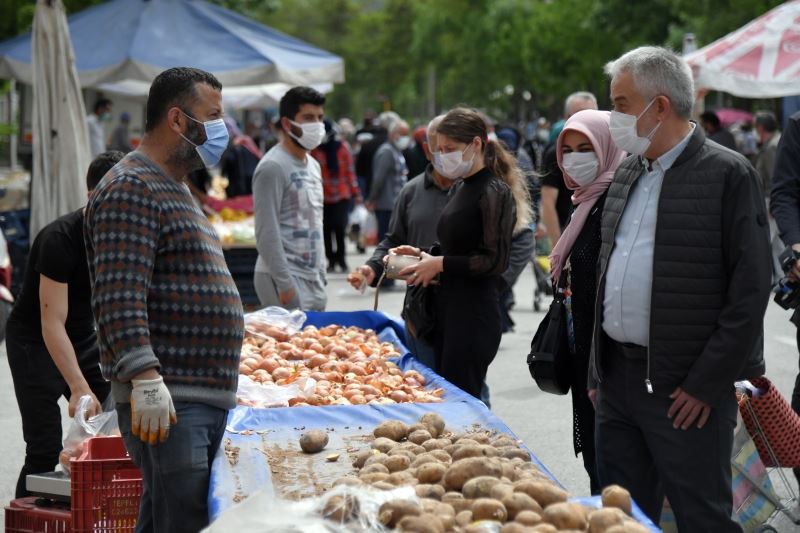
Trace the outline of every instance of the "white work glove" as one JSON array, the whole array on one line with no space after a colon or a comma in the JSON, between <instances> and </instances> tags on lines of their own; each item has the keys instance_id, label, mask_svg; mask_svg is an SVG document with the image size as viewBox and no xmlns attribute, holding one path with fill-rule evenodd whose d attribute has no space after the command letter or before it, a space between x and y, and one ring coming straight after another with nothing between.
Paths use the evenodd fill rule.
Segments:
<instances>
[{"instance_id":1,"label":"white work glove","mask_svg":"<svg viewBox=\"0 0 800 533\"><path fill-rule=\"evenodd\" d=\"M131 380L133 388L131 395L131 402L132 434L138 437L144 442L154 446L157 442L165 442L168 436L170 425L177 422L176 413L171 396L161 376L157 378L148 380Z\"/></svg>"}]
</instances>

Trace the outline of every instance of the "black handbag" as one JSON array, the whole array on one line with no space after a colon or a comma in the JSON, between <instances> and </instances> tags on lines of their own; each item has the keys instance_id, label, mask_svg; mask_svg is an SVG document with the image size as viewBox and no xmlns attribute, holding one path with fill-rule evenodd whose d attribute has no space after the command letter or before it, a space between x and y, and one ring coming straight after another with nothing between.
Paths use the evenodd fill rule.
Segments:
<instances>
[{"instance_id":1,"label":"black handbag","mask_svg":"<svg viewBox=\"0 0 800 533\"><path fill-rule=\"evenodd\" d=\"M542 391L558 395L564 395L569 391L570 387L572 368L571 369L572 354L570 350L568 338L568 311L566 303L565 289L560 287L555 290L554 299L547 313L541 322L531 343L531 351L527 357L527 362L530 373L537 385Z\"/></svg>"},{"instance_id":2,"label":"black handbag","mask_svg":"<svg viewBox=\"0 0 800 533\"><path fill-rule=\"evenodd\" d=\"M434 334L436 330L437 316L437 304L436 300L438 292L438 286L430 283L428 287L417 285L409 287L407 291L401 316L404 320L409 331L415 338L420 339L430 344L434 344Z\"/></svg>"}]
</instances>

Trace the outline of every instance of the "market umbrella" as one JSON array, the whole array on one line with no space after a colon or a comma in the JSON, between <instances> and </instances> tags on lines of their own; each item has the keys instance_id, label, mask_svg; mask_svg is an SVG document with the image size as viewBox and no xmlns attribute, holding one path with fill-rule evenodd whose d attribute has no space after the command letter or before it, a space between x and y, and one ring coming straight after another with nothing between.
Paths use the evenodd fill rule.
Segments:
<instances>
[{"instance_id":1,"label":"market umbrella","mask_svg":"<svg viewBox=\"0 0 800 533\"><path fill-rule=\"evenodd\" d=\"M30 234L32 239L41 228L56 218L82 206L86 200L85 177L90 160L88 134L85 119L86 114L78 78L62 0L38 0L33 23L32 57L33 105L33 177L32 181Z\"/></svg>"},{"instance_id":2,"label":"market umbrella","mask_svg":"<svg viewBox=\"0 0 800 533\"><path fill-rule=\"evenodd\" d=\"M769 98L800 94L800 0L792 0L777 7L738 30L697 51L687 55L686 59L692 68L697 89L716 90L747 98Z\"/></svg>"},{"instance_id":3,"label":"market umbrella","mask_svg":"<svg viewBox=\"0 0 800 533\"><path fill-rule=\"evenodd\" d=\"M281 98L293 85L285 83L271 83L269 84L232 87L225 87L222 93L223 105L228 109L261 109L277 106ZM133 80L127 80L119 82L101 84L96 87L106 94L123 96L145 102L149 93L150 84L145 82ZM328 83L315 83L310 86L324 94L331 92L334 84Z\"/></svg>"},{"instance_id":4,"label":"market umbrella","mask_svg":"<svg viewBox=\"0 0 800 533\"><path fill-rule=\"evenodd\" d=\"M112 0L72 15L69 19L69 29L75 52L77 70L83 87L96 87L101 84L132 80L150 83L162 70L177 66L191 66L214 73L225 87L281 82L293 84L334 83L344 82L344 64L342 58L260 24L250 19L218 6L199 0ZM30 44L31 35L22 35L0 44L0 78L12 78L30 84L32 79Z\"/></svg>"}]
</instances>

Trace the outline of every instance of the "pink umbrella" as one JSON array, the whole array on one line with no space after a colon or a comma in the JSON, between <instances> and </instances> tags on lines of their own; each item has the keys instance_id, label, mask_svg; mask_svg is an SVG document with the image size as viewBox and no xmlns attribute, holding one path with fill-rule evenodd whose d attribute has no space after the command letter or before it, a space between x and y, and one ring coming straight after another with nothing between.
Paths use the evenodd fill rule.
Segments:
<instances>
[{"instance_id":1,"label":"pink umbrella","mask_svg":"<svg viewBox=\"0 0 800 533\"><path fill-rule=\"evenodd\" d=\"M695 52L687 55L686 59L693 71L696 87L700 89L724 91L737 96L749 98L764 98L788 96L800 93L800 0L792 0L775 8L736 31Z\"/></svg>"},{"instance_id":2,"label":"pink umbrella","mask_svg":"<svg viewBox=\"0 0 800 533\"><path fill-rule=\"evenodd\" d=\"M723 126L726 127L739 122L752 122L753 117L752 113L742 110L730 108L722 108L714 110Z\"/></svg>"}]
</instances>

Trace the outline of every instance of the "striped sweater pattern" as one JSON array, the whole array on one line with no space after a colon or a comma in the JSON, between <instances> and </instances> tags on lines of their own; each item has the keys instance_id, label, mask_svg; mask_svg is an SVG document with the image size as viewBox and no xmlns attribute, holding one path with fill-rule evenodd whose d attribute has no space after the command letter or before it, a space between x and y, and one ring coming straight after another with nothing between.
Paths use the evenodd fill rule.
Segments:
<instances>
[{"instance_id":1,"label":"striped sweater pattern","mask_svg":"<svg viewBox=\"0 0 800 533\"><path fill-rule=\"evenodd\" d=\"M217 234L195 203L186 185L171 178L143 154L132 151L103 178L87 205L84 227L91 282L93 287L92 306L97 325L103 375L112 382L112 391L117 402L127 403L130 397L130 379L151 367L159 370L174 400L203 403L225 409L234 407L238 376L238 362L244 330L241 300L224 258Z\"/></svg>"}]
</instances>

